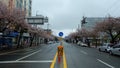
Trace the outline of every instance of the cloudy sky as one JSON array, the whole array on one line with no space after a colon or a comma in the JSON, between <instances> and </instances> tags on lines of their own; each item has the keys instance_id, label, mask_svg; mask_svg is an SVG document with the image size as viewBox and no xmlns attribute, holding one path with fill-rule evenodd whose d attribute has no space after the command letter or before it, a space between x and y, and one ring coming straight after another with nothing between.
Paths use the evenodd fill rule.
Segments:
<instances>
[{"instance_id":1,"label":"cloudy sky","mask_svg":"<svg viewBox=\"0 0 120 68\"><path fill-rule=\"evenodd\" d=\"M75 31L80 23L80 21L82 18L82 16L91 17L106 17L109 13L112 16L117 17L115 16L120 16L120 10L119 5L120 7L120 1L118 0L31 0L33 1L32 8L32 15L34 16L37 14L35 13L40 14L44 16L48 16L49 18L50 27L53 31L53 34L58 35L58 32L64 32L64 36L69 34L71 32Z\"/></svg>"}]
</instances>

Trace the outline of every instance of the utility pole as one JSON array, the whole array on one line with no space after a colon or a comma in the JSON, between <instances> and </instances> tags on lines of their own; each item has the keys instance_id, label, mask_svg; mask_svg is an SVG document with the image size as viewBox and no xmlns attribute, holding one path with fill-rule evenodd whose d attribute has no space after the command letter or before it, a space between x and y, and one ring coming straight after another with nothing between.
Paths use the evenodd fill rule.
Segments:
<instances>
[{"instance_id":1,"label":"utility pole","mask_svg":"<svg viewBox=\"0 0 120 68\"><path fill-rule=\"evenodd\" d=\"M51 30L49 28L50 24L48 22L47 24L47 34L49 34L49 30Z\"/></svg>"},{"instance_id":2,"label":"utility pole","mask_svg":"<svg viewBox=\"0 0 120 68\"><path fill-rule=\"evenodd\" d=\"M80 25L78 23L78 31L80 29Z\"/></svg>"},{"instance_id":3,"label":"utility pole","mask_svg":"<svg viewBox=\"0 0 120 68\"><path fill-rule=\"evenodd\" d=\"M49 26L50 24L48 22L47 26L47 30L49 30Z\"/></svg>"},{"instance_id":4,"label":"utility pole","mask_svg":"<svg viewBox=\"0 0 120 68\"><path fill-rule=\"evenodd\" d=\"M38 9L36 12L36 16L38 16L38 11L39 13Z\"/></svg>"}]
</instances>

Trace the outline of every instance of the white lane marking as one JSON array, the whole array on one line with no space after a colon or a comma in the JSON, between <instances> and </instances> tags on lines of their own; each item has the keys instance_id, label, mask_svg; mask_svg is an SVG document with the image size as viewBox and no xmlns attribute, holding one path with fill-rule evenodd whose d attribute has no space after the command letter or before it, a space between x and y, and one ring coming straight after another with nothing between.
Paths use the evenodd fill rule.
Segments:
<instances>
[{"instance_id":1,"label":"white lane marking","mask_svg":"<svg viewBox=\"0 0 120 68\"><path fill-rule=\"evenodd\" d=\"M17 61L19 61L26 58L31 56L41 51L42 50L38 50L38 51L32 53L23 57L16 60Z\"/></svg>"},{"instance_id":2,"label":"white lane marking","mask_svg":"<svg viewBox=\"0 0 120 68\"><path fill-rule=\"evenodd\" d=\"M4 55L16 52L24 50L25 49L20 49L22 50L17 50L9 52L1 53L0 55Z\"/></svg>"},{"instance_id":3,"label":"white lane marking","mask_svg":"<svg viewBox=\"0 0 120 68\"><path fill-rule=\"evenodd\" d=\"M11 63L50 63L54 61L50 60L46 60L44 61L1 61L0 64Z\"/></svg>"},{"instance_id":4,"label":"white lane marking","mask_svg":"<svg viewBox=\"0 0 120 68\"><path fill-rule=\"evenodd\" d=\"M23 52L18 53L16 52L11 54L23 54L21 55L26 54L28 54L34 52L34 50L30 50L32 51L28 51L23 53Z\"/></svg>"},{"instance_id":5,"label":"white lane marking","mask_svg":"<svg viewBox=\"0 0 120 68\"><path fill-rule=\"evenodd\" d=\"M23 53L20 54L28 54L36 51L34 50L30 51ZM18 54L20 53L15 53Z\"/></svg>"},{"instance_id":6,"label":"white lane marking","mask_svg":"<svg viewBox=\"0 0 120 68\"><path fill-rule=\"evenodd\" d=\"M97 59L98 61L106 65L111 68L115 68L115 67L99 59Z\"/></svg>"},{"instance_id":7,"label":"white lane marking","mask_svg":"<svg viewBox=\"0 0 120 68\"><path fill-rule=\"evenodd\" d=\"M80 52L86 55L88 54L88 53L82 50Z\"/></svg>"}]
</instances>

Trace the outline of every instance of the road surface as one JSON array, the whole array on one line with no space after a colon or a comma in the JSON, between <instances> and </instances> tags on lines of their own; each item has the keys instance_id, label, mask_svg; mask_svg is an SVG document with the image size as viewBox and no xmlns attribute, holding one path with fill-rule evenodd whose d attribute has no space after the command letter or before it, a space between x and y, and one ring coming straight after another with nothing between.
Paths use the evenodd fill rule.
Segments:
<instances>
[{"instance_id":1,"label":"road surface","mask_svg":"<svg viewBox=\"0 0 120 68\"><path fill-rule=\"evenodd\" d=\"M36 47L28 48L24 49L11 52L7 52L7 53L0 54L0 68L52 68L50 67L59 68L120 68L120 57L118 56L112 56L107 53L101 52L100 52L95 48L81 47L77 45L73 44L65 43L65 42L63 43L64 49L64 57L62 57L61 63L58 63L57 56L57 47L59 44L60 43L55 43L51 44L38 46Z\"/></svg>"}]
</instances>

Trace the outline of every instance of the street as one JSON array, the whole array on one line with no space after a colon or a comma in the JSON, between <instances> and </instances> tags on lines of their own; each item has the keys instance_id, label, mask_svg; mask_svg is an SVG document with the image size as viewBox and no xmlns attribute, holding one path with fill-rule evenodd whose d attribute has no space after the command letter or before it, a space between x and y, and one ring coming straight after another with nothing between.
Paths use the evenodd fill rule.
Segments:
<instances>
[{"instance_id":1,"label":"street","mask_svg":"<svg viewBox=\"0 0 120 68\"><path fill-rule=\"evenodd\" d=\"M95 48L81 47L77 45L68 43L63 42L65 43L63 43L64 49L64 57L61 58L63 58L61 63L59 63L58 64L56 55L57 49L57 45L58 47L59 43L55 43L51 44L38 46L30 48L20 50L12 52L9 52L4 54L0 54L0 68L51 68L52 63L53 65L53 67L56 68L66 68L64 67L71 68L120 68L120 57L118 56L112 56L107 53L101 52L100 52ZM63 62L67 61L66 62L66 63ZM54 62L55 60L55 64Z\"/></svg>"},{"instance_id":2,"label":"street","mask_svg":"<svg viewBox=\"0 0 120 68\"><path fill-rule=\"evenodd\" d=\"M0 0L0 68L120 68L120 10L119 8L120 4L119 0L51 0Z\"/></svg>"}]
</instances>

